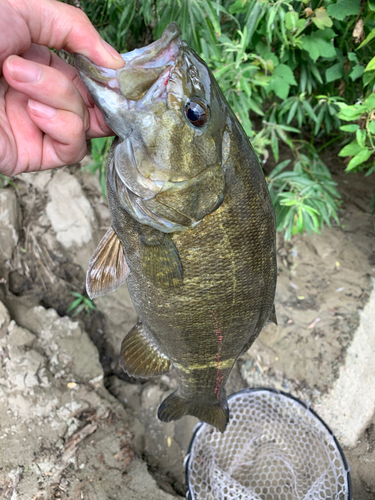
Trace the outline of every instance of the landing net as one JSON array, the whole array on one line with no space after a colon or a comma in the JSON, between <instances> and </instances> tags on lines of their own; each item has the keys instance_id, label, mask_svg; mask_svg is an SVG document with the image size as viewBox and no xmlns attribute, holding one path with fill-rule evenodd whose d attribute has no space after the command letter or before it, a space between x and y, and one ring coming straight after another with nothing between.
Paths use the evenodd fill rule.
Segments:
<instances>
[{"instance_id":1,"label":"landing net","mask_svg":"<svg viewBox=\"0 0 375 500\"><path fill-rule=\"evenodd\" d=\"M290 396L276 391L265 389L243 390L229 398L230 420L224 435L208 424L201 423L193 437L186 463L186 472L188 493L186 498L193 500L351 500L350 478L347 463L339 445L332 433L319 417L304 404Z\"/></svg>"}]
</instances>

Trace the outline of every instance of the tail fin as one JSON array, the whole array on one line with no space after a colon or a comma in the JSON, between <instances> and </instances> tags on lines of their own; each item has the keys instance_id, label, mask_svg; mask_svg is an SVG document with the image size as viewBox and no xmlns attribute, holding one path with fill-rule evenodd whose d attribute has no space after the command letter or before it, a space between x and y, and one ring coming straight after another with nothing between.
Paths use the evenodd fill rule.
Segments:
<instances>
[{"instance_id":1,"label":"tail fin","mask_svg":"<svg viewBox=\"0 0 375 500\"><path fill-rule=\"evenodd\" d=\"M227 400L226 398L223 400L213 404L205 403L200 403L196 401L189 401L182 398L175 391L163 401L158 410L158 417L161 421L168 422L179 419L185 415L192 415L209 424L214 426L223 433L229 420L229 410Z\"/></svg>"}]
</instances>

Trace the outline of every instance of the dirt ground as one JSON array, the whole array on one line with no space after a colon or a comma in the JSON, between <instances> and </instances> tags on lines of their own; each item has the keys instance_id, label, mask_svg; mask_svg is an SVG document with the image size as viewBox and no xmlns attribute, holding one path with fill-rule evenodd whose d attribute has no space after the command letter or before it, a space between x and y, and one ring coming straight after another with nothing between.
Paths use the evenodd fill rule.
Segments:
<instances>
[{"instance_id":1,"label":"dirt ground","mask_svg":"<svg viewBox=\"0 0 375 500\"><path fill-rule=\"evenodd\" d=\"M68 309L74 299L72 292L85 293L85 273L90 256L110 224L109 211L101 196L98 180L82 170L80 164L58 171L24 175L15 181L17 188L8 185L0 191L0 492L6 500L69 499L167 499L186 496L183 463L197 418L189 417L166 424L157 420L156 411L159 404L177 384L175 373L143 382L128 377L118 368L117 359L122 338L135 323L136 317L126 286L95 301L96 311L83 311L73 318ZM361 311L369 301L375 272L374 217L368 208L375 189L374 176L344 175L338 166L333 175L343 200L339 213L340 223L318 235L295 236L290 243L278 238L278 282L276 298L278 325L269 324L254 345L238 362L226 387L229 394L246 387L271 386L293 394L324 413L324 402L345 368L347 355L361 320ZM367 409L363 425L346 434L330 425L341 443L350 466L355 500L375 500L375 413L373 408Z\"/></svg>"}]
</instances>

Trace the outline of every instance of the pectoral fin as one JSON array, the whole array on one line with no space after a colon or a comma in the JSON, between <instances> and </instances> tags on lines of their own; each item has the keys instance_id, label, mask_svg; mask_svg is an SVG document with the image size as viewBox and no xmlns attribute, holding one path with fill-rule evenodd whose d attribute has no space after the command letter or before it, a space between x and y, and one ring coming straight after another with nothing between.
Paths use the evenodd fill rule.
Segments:
<instances>
[{"instance_id":1,"label":"pectoral fin","mask_svg":"<svg viewBox=\"0 0 375 500\"><path fill-rule=\"evenodd\" d=\"M171 368L171 363L167 356L161 352L160 348L144 330L142 323L137 323L133 328L126 336L122 342L120 358L120 365L126 373L135 377L146 378L168 373Z\"/></svg>"},{"instance_id":2,"label":"pectoral fin","mask_svg":"<svg viewBox=\"0 0 375 500\"><path fill-rule=\"evenodd\" d=\"M89 263L86 278L86 286L87 292L90 298L95 298L106 294L115 290L125 282L129 271L125 258L122 245L112 226L107 232L100 242Z\"/></svg>"},{"instance_id":3,"label":"pectoral fin","mask_svg":"<svg viewBox=\"0 0 375 500\"><path fill-rule=\"evenodd\" d=\"M143 272L157 287L171 287L175 288L183 285L183 270L178 251L169 234L159 232L160 238L156 239L151 239L142 234L140 238L142 257Z\"/></svg>"}]
</instances>

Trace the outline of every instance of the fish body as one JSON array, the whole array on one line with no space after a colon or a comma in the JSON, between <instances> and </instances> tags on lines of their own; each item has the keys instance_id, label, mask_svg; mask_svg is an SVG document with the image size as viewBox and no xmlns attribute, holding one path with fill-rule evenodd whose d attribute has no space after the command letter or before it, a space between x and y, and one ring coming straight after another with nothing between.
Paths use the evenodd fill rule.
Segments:
<instances>
[{"instance_id":1,"label":"fish body","mask_svg":"<svg viewBox=\"0 0 375 500\"><path fill-rule=\"evenodd\" d=\"M262 171L246 135L204 61L180 39L178 26L173 23L166 28L161 39L149 46L124 55L125 67L115 73L98 67L81 55L76 58L76 67L107 122L117 135L113 143L107 166L107 195L112 218L112 227L106 234L90 262L87 278L88 293L94 297L115 289L126 280L139 321L126 336L122 344L120 362L126 372L136 377L148 377L167 373L173 368L178 372L179 388L163 401L157 414L162 421L176 420L187 414L194 415L224 431L229 417L225 385L235 361L251 346L268 319L276 320L273 306L276 281L275 222L273 209Z\"/></svg>"}]
</instances>

